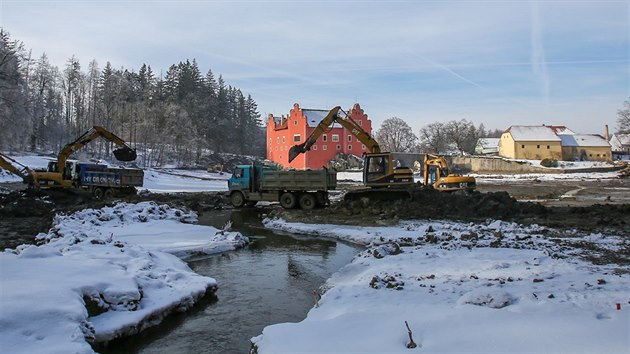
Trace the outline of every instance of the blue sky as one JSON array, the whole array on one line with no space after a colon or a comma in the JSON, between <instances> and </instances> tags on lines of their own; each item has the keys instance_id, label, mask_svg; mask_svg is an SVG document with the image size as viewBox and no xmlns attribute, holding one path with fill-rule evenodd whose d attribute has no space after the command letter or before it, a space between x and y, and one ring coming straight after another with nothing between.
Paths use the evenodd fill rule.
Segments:
<instances>
[{"instance_id":1,"label":"blue sky","mask_svg":"<svg viewBox=\"0 0 630 354\"><path fill-rule=\"evenodd\" d=\"M137 70L145 62L157 73L180 61L195 58L204 74L209 69L256 100L262 116L287 114L295 101L305 108L327 109L337 105L348 108L358 101L377 127L386 118L397 116L408 122L416 133L424 125L438 121L466 119L493 129L504 129L512 125L562 124L582 133L603 133L605 123L614 131L617 111L629 96L630 7L628 1L526 1L448 1L185 1L60 1L0 0L0 25L39 57L44 51L53 64L61 68L72 55L79 58L84 70L93 58L102 68L108 60L114 66Z\"/></svg>"}]
</instances>

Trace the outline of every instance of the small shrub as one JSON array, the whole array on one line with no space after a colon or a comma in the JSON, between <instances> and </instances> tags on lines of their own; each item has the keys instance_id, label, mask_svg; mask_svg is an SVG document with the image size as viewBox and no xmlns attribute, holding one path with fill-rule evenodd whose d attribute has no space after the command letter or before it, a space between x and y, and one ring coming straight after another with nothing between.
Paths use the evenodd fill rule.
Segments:
<instances>
[{"instance_id":1,"label":"small shrub","mask_svg":"<svg viewBox=\"0 0 630 354\"><path fill-rule=\"evenodd\" d=\"M540 164L545 167L558 167L558 161L554 159L549 159L545 158L547 159L543 159Z\"/></svg>"}]
</instances>

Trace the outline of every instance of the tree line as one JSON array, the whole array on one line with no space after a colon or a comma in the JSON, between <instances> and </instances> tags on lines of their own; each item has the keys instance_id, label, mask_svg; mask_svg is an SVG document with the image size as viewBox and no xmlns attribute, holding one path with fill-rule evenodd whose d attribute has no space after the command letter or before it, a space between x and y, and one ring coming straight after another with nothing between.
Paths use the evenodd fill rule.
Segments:
<instances>
[{"instance_id":1,"label":"tree line","mask_svg":"<svg viewBox=\"0 0 630 354\"><path fill-rule=\"evenodd\" d=\"M415 152L420 151L425 153L446 154L474 154L477 141L481 138L500 138L502 131L498 129L488 129L482 124L476 127L473 123L465 119L445 122L436 122L423 126L419 131L418 135L414 134L412 128L402 119L395 116L385 120L381 126L375 133L376 140L381 144L381 148L386 151L409 152ZM617 111L617 133L630 133L630 98L623 103L623 108Z\"/></svg>"},{"instance_id":2,"label":"tree line","mask_svg":"<svg viewBox=\"0 0 630 354\"><path fill-rule=\"evenodd\" d=\"M33 59L22 42L12 39L4 29L0 28L0 150L23 151L57 151L94 125L102 125L137 148L143 167L158 166L167 162L193 164L198 162L202 154L210 152L227 152L245 155L264 156L265 133L255 100L249 95L245 96L240 89L227 85L221 75L217 78L210 69L204 76L195 60L186 60L170 66L163 77L156 75L146 63L137 71L113 67L108 61L102 70L94 59L84 71L76 57L70 58L62 70L50 64L46 55ZM110 143L94 142L88 148L101 157L109 155Z\"/></svg>"},{"instance_id":3,"label":"tree line","mask_svg":"<svg viewBox=\"0 0 630 354\"><path fill-rule=\"evenodd\" d=\"M479 138L497 138L501 136L502 131L498 129L492 130L487 128L482 124L476 127L473 123L465 119L445 122L436 122L423 126L419 131L418 135L414 134L412 128L402 119L397 117L393 117L385 120L375 134L376 140L381 144L381 148L386 151L409 152L416 152L420 151L425 153L444 154L474 154L476 145Z\"/></svg>"}]
</instances>

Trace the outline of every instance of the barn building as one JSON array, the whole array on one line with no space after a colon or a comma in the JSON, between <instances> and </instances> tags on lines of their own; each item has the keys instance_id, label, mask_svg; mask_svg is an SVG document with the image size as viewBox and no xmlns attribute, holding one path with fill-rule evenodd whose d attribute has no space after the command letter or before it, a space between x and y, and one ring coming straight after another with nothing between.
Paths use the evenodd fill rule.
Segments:
<instances>
[{"instance_id":1,"label":"barn building","mask_svg":"<svg viewBox=\"0 0 630 354\"><path fill-rule=\"evenodd\" d=\"M546 126L510 126L501 136L499 143L499 155L505 157L515 159L520 159L541 160L546 158L560 160L562 156L561 140L552 129Z\"/></svg>"}]
</instances>

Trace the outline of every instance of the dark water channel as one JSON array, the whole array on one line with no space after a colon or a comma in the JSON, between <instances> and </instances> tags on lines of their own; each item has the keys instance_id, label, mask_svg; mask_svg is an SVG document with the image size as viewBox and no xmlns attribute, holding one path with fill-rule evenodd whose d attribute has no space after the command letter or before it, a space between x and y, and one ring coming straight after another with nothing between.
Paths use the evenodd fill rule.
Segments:
<instances>
[{"instance_id":1,"label":"dark water channel","mask_svg":"<svg viewBox=\"0 0 630 354\"><path fill-rule=\"evenodd\" d=\"M199 223L219 227L232 220L234 229L249 237L253 242L249 247L233 252L189 260L189 266L197 273L215 278L220 285L215 298L207 299L187 313L171 316L162 324L138 335L119 342L105 349L95 348L102 353L235 353L248 354L250 347L249 339L260 334L265 326L276 323L301 321L314 303L312 292L324 283L331 274L350 262L353 256L359 252L358 247L334 241L272 232L263 228L260 221L259 208L239 211L211 211L200 216Z\"/></svg>"}]
</instances>

